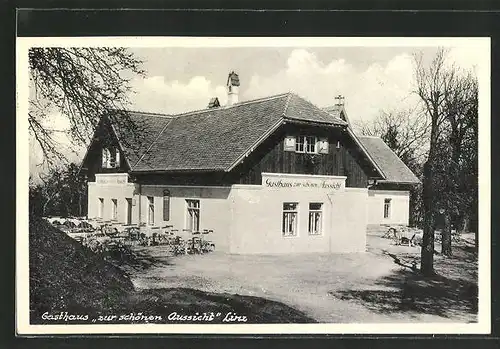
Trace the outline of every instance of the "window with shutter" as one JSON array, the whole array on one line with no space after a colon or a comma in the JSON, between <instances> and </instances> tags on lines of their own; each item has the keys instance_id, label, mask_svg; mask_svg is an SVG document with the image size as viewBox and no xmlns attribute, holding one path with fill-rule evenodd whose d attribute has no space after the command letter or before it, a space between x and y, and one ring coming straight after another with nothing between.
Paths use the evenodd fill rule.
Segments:
<instances>
[{"instance_id":1,"label":"window with shutter","mask_svg":"<svg viewBox=\"0 0 500 349\"><path fill-rule=\"evenodd\" d=\"M318 145L317 138L313 136L297 136L296 139L296 146L295 151L299 153L317 154L318 152Z\"/></svg>"},{"instance_id":2,"label":"window with shutter","mask_svg":"<svg viewBox=\"0 0 500 349\"><path fill-rule=\"evenodd\" d=\"M329 144L328 139L324 138L320 138L318 142L318 152L321 154L328 154L329 152Z\"/></svg>"},{"instance_id":3,"label":"window with shutter","mask_svg":"<svg viewBox=\"0 0 500 349\"><path fill-rule=\"evenodd\" d=\"M284 150L287 151L295 151L296 144L296 140L295 136L286 136L284 142Z\"/></svg>"}]
</instances>

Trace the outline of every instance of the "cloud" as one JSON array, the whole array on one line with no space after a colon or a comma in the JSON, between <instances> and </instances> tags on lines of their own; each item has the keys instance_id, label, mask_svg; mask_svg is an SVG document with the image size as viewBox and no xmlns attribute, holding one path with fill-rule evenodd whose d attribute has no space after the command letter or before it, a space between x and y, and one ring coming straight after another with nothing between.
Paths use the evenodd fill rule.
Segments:
<instances>
[{"instance_id":1,"label":"cloud","mask_svg":"<svg viewBox=\"0 0 500 349\"><path fill-rule=\"evenodd\" d=\"M251 78L241 81L240 101L253 99L290 91L294 92L321 107L333 105L338 94L344 95L347 112L351 121L356 122L360 120L370 121L383 110L407 109L417 103L418 99L412 92L414 88L414 82L412 57L407 53L398 54L388 61L373 63L363 68L359 65L355 65L341 56L325 61L320 59L311 49L293 49L281 67L274 70L271 75L247 74ZM205 76L199 75L185 81L168 80L163 76L152 76L145 78L137 78L132 81L132 89L137 92L131 95L131 109L135 110L173 114L206 108L209 100L214 97L218 97L222 105L227 103L225 81L212 81ZM476 50L466 46L450 48L449 60L464 68L470 68L483 63ZM66 124L62 115L52 115L50 119L50 126L63 129ZM30 153L30 166L41 161L41 151L30 141L33 149ZM56 135L64 148L71 143L62 135ZM84 157L82 151L79 158Z\"/></svg>"},{"instance_id":2,"label":"cloud","mask_svg":"<svg viewBox=\"0 0 500 349\"><path fill-rule=\"evenodd\" d=\"M351 120L372 119L382 110L390 110L402 105L412 103L413 77L413 69L411 56L404 54L396 56L385 64L373 63L365 69L360 69L340 58L325 62L320 61L315 54L304 49L298 49L291 52L288 58L286 67L270 76L253 75L250 81L246 97L256 98L288 91L292 91L306 98L318 106L327 106L335 103L335 96L340 94L345 97L346 109Z\"/></svg>"},{"instance_id":3,"label":"cloud","mask_svg":"<svg viewBox=\"0 0 500 349\"><path fill-rule=\"evenodd\" d=\"M294 49L288 56L283 67L268 75L253 74L247 81L242 80L240 101L249 100L292 91L321 107L335 104L335 96L342 94L345 98L346 109L351 120L370 120L377 116L381 110L408 109L417 103L417 97L412 92L415 88L413 59L409 53L402 53L385 62L372 64L364 68L352 64L341 57L322 62L312 50L302 49ZM167 80L162 76L152 76L145 79L137 79L133 81L133 89L138 92L131 97L133 109L171 114L206 108L209 99L217 96L222 104L226 104L227 98L224 81L214 82L203 76L196 76L185 82L174 80ZM452 48L450 52L450 59L456 61L459 66L471 66L477 62L477 57L466 48Z\"/></svg>"},{"instance_id":4,"label":"cloud","mask_svg":"<svg viewBox=\"0 0 500 349\"><path fill-rule=\"evenodd\" d=\"M225 104L227 100L226 88L222 85L215 85L204 76L196 76L190 79L187 83L183 83L177 80L170 81L166 81L163 76L153 76L143 79L135 79L132 83L132 87L136 92L131 97L132 109L144 111L172 114L201 109L206 108L210 99L214 97L218 97L221 104Z\"/></svg>"}]
</instances>

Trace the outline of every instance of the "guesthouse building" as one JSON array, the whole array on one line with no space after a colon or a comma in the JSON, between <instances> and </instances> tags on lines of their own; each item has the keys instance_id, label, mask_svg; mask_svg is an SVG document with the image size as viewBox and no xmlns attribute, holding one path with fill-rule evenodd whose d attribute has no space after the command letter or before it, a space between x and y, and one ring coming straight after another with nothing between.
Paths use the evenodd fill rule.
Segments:
<instances>
[{"instance_id":1,"label":"guesthouse building","mask_svg":"<svg viewBox=\"0 0 500 349\"><path fill-rule=\"evenodd\" d=\"M256 253L267 254L305 252L365 252L367 224L408 224L409 204L409 188L419 181L380 138L355 136L344 108L340 105L324 110L295 94L286 93L249 101L239 101L239 76L232 71L227 78L228 105L221 106L217 98L210 100L206 109L174 115L128 112L141 134L140 143L130 141L127 130L122 129L105 116L101 120L83 161L82 168L88 179L88 217L141 226L146 230L169 225L180 231L211 230L216 250L239 254Z\"/></svg>"}]
</instances>

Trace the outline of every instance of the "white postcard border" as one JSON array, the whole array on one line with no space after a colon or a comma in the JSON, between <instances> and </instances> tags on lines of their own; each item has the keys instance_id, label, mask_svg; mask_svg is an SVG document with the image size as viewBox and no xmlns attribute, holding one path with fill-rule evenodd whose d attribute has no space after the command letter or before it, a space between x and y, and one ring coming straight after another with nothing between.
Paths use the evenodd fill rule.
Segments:
<instances>
[{"instance_id":1,"label":"white postcard border","mask_svg":"<svg viewBox=\"0 0 500 349\"><path fill-rule=\"evenodd\" d=\"M491 186L490 169L490 133L491 103L490 38L484 37L453 38L449 37L417 38L393 37L348 37L336 38L302 37L233 37L56 37L30 38L17 38L16 57L16 229L16 332L21 335L48 334L103 334L192 333L215 334L488 334L491 330L491 287L490 270L491 266L490 213ZM478 323L414 323L344 324L245 324L229 325L209 324L205 325L191 324L82 325L30 325L29 320L29 256L28 187L29 171L28 116L29 74L28 51L30 47L50 46L54 47L71 46L86 47L97 46L130 47L295 47L434 47L440 46L447 47L465 44L482 58L477 70L479 85L479 229L481 243L478 254L478 282L479 288Z\"/></svg>"}]
</instances>

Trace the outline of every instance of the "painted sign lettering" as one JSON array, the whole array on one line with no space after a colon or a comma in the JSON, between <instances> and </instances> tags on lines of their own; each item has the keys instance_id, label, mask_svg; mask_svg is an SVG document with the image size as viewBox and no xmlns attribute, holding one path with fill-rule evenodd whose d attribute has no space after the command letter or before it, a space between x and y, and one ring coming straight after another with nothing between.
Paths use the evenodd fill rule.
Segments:
<instances>
[{"instance_id":1,"label":"painted sign lettering","mask_svg":"<svg viewBox=\"0 0 500 349\"><path fill-rule=\"evenodd\" d=\"M343 180L329 179L322 179L292 178L267 178L263 179L263 186L270 188L279 188L292 189L300 188L323 189L328 189L337 190L343 187L342 186Z\"/></svg>"}]
</instances>

